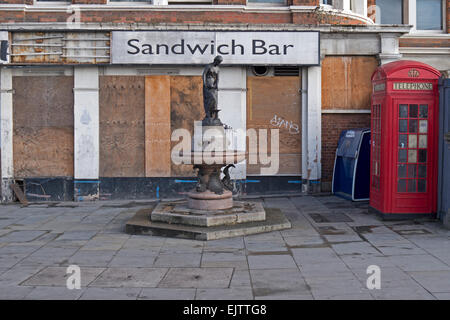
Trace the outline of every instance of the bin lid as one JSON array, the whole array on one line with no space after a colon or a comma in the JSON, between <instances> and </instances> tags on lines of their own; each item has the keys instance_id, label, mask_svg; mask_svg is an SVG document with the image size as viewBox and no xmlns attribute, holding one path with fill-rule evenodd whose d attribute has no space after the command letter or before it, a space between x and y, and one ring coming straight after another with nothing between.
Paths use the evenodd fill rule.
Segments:
<instances>
[{"instance_id":1,"label":"bin lid","mask_svg":"<svg viewBox=\"0 0 450 320\"><path fill-rule=\"evenodd\" d=\"M338 157L356 158L357 154L360 144L360 142L363 137L364 133L370 132L370 128L358 128L356 129L345 130L341 132L341 133L338 145L337 154Z\"/></svg>"}]
</instances>

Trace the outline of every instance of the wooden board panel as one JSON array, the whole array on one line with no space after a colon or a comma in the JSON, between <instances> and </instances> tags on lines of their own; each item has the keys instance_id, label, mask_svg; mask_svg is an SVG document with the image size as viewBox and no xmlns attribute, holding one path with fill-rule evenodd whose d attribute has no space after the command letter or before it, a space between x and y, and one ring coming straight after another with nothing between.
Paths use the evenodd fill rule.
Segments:
<instances>
[{"instance_id":1,"label":"wooden board panel","mask_svg":"<svg viewBox=\"0 0 450 320\"><path fill-rule=\"evenodd\" d=\"M297 175L301 174L301 103L300 90L301 78L290 76L288 77L247 77L247 129L254 129L258 132L259 129L267 129L269 133L271 129L279 129L279 145L280 167L278 174L290 174ZM248 165L247 170L247 174L260 174L259 165ZM258 151L247 141L248 153L257 153ZM270 155L272 149L270 145L270 135L268 132L268 151Z\"/></svg>"},{"instance_id":2,"label":"wooden board panel","mask_svg":"<svg viewBox=\"0 0 450 320\"><path fill-rule=\"evenodd\" d=\"M349 57L336 56L332 57L327 57L323 60L322 67L322 109L370 109L370 99L372 90L371 77L378 65L377 59L374 57L359 56Z\"/></svg>"},{"instance_id":3,"label":"wooden board panel","mask_svg":"<svg viewBox=\"0 0 450 320\"><path fill-rule=\"evenodd\" d=\"M202 80L200 76L172 76L170 80L171 110L171 130L182 128L189 130L192 137L193 135L194 121L202 120L205 116L203 106ZM192 165L176 165L172 163L171 166L171 176L182 176L187 177L196 175ZM177 142L171 142L171 148L179 143Z\"/></svg>"},{"instance_id":4,"label":"wooden board panel","mask_svg":"<svg viewBox=\"0 0 450 320\"><path fill-rule=\"evenodd\" d=\"M170 155L171 147L170 90L170 76L149 76L145 78L145 169L147 177L170 177L171 173L171 159Z\"/></svg>"},{"instance_id":5,"label":"wooden board panel","mask_svg":"<svg viewBox=\"0 0 450 320\"><path fill-rule=\"evenodd\" d=\"M100 79L100 155L100 177L141 177L145 176L145 128L144 124L145 120L145 78L136 76L101 76Z\"/></svg>"},{"instance_id":6,"label":"wooden board panel","mask_svg":"<svg viewBox=\"0 0 450 320\"><path fill-rule=\"evenodd\" d=\"M33 76L29 77L13 77L13 87L15 91L13 98L13 124L14 128L13 143L14 173L16 178L35 177L73 176L74 172L73 166L74 162L73 157L74 150L73 139L73 77L61 76Z\"/></svg>"}]
</instances>

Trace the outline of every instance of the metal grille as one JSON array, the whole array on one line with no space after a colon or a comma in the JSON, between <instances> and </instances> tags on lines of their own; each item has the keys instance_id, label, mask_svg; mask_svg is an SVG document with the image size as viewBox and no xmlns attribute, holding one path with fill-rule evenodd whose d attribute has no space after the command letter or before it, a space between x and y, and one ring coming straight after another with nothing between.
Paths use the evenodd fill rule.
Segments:
<instances>
[{"instance_id":1,"label":"metal grille","mask_svg":"<svg viewBox=\"0 0 450 320\"><path fill-rule=\"evenodd\" d=\"M299 76L299 67L297 66L277 66L279 67L274 67L274 76Z\"/></svg>"}]
</instances>

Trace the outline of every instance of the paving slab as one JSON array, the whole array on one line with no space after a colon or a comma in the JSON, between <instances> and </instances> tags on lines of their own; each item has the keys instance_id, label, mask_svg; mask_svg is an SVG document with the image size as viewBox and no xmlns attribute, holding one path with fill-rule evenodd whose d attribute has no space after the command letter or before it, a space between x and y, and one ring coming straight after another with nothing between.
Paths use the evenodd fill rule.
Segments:
<instances>
[{"instance_id":1,"label":"paving slab","mask_svg":"<svg viewBox=\"0 0 450 320\"><path fill-rule=\"evenodd\" d=\"M57 239L59 241L76 240L89 240L94 237L97 233L96 231L91 231L87 230L85 231L66 231L60 235Z\"/></svg>"},{"instance_id":2,"label":"paving slab","mask_svg":"<svg viewBox=\"0 0 450 320\"><path fill-rule=\"evenodd\" d=\"M158 255L159 250L145 249L122 249L114 253L116 253L108 265L110 267L152 267Z\"/></svg>"},{"instance_id":3,"label":"paving slab","mask_svg":"<svg viewBox=\"0 0 450 320\"><path fill-rule=\"evenodd\" d=\"M47 233L49 231L43 231L25 230L21 230L19 231L13 231L5 235L0 238L0 242L12 243L16 243L29 242L34 240Z\"/></svg>"},{"instance_id":4,"label":"paving slab","mask_svg":"<svg viewBox=\"0 0 450 320\"><path fill-rule=\"evenodd\" d=\"M245 242L245 246L250 255L252 253L276 252L286 252L287 254L288 249L284 241L280 240L270 240L272 241L264 240L252 240L246 239Z\"/></svg>"},{"instance_id":5,"label":"paving slab","mask_svg":"<svg viewBox=\"0 0 450 320\"><path fill-rule=\"evenodd\" d=\"M196 289L184 288L144 288L137 299L142 300L195 300Z\"/></svg>"},{"instance_id":6,"label":"paving slab","mask_svg":"<svg viewBox=\"0 0 450 320\"><path fill-rule=\"evenodd\" d=\"M248 263L250 269L292 269L297 267L295 262L291 255L287 254L271 255L262 254L264 255L256 255L248 256Z\"/></svg>"},{"instance_id":7,"label":"paving slab","mask_svg":"<svg viewBox=\"0 0 450 320\"><path fill-rule=\"evenodd\" d=\"M33 288L29 294L24 297L25 300L77 300L83 294L85 289L74 289L70 290L66 288L62 287L45 287L42 286Z\"/></svg>"},{"instance_id":8,"label":"paving slab","mask_svg":"<svg viewBox=\"0 0 450 320\"><path fill-rule=\"evenodd\" d=\"M236 237L232 238L228 238L216 240L212 240L205 243L203 248L203 252L235 252L239 250L243 251L245 247L243 237Z\"/></svg>"},{"instance_id":9,"label":"paving slab","mask_svg":"<svg viewBox=\"0 0 450 320\"><path fill-rule=\"evenodd\" d=\"M450 293L450 270L446 271L432 271L410 272L407 273L423 287L427 290L432 293Z\"/></svg>"},{"instance_id":10,"label":"paving slab","mask_svg":"<svg viewBox=\"0 0 450 320\"><path fill-rule=\"evenodd\" d=\"M432 294L434 295L436 299L441 300L450 300L450 292L448 293L436 293Z\"/></svg>"},{"instance_id":11,"label":"paving slab","mask_svg":"<svg viewBox=\"0 0 450 320\"><path fill-rule=\"evenodd\" d=\"M73 274L71 273L67 273L67 267L47 267L38 273L27 280L21 283L21 286L42 286L67 287L67 282L68 278ZM80 267L80 273L81 287L86 287L98 276L106 269L100 268Z\"/></svg>"},{"instance_id":12,"label":"paving slab","mask_svg":"<svg viewBox=\"0 0 450 320\"><path fill-rule=\"evenodd\" d=\"M314 245L320 245L325 243L324 239L320 236L284 236L284 240L286 244L290 247L298 247Z\"/></svg>"},{"instance_id":13,"label":"paving slab","mask_svg":"<svg viewBox=\"0 0 450 320\"><path fill-rule=\"evenodd\" d=\"M154 267L200 267L202 255L198 253L180 253L176 254L159 254L156 259L154 263Z\"/></svg>"},{"instance_id":14,"label":"paving slab","mask_svg":"<svg viewBox=\"0 0 450 320\"><path fill-rule=\"evenodd\" d=\"M225 288L229 287L230 282L233 271L233 268L209 268L171 268L159 285L159 287L166 288Z\"/></svg>"},{"instance_id":15,"label":"paving slab","mask_svg":"<svg viewBox=\"0 0 450 320\"><path fill-rule=\"evenodd\" d=\"M107 267L110 262L113 258L117 251L113 250L78 250L74 255L69 258L65 264L73 264L85 267Z\"/></svg>"},{"instance_id":16,"label":"paving slab","mask_svg":"<svg viewBox=\"0 0 450 320\"><path fill-rule=\"evenodd\" d=\"M250 273L248 269L235 269L233 273L232 278L230 284L230 288L239 287L251 287L251 284Z\"/></svg>"},{"instance_id":17,"label":"paving slab","mask_svg":"<svg viewBox=\"0 0 450 320\"><path fill-rule=\"evenodd\" d=\"M86 289L81 296L79 300L136 300L143 288L91 288Z\"/></svg>"},{"instance_id":18,"label":"paving slab","mask_svg":"<svg viewBox=\"0 0 450 320\"><path fill-rule=\"evenodd\" d=\"M273 299L276 295L283 299L292 296L306 296L310 295L310 291L301 274L298 269L250 269L254 298L262 298Z\"/></svg>"},{"instance_id":19,"label":"paving slab","mask_svg":"<svg viewBox=\"0 0 450 320\"><path fill-rule=\"evenodd\" d=\"M93 287L102 287L117 288L124 287L133 288L156 287L167 272L168 268L138 268L130 267L126 268L112 267L107 269L94 281L88 286Z\"/></svg>"},{"instance_id":20,"label":"paving slab","mask_svg":"<svg viewBox=\"0 0 450 320\"><path fill-rule=\"evenodd\" d=\"M392 263L401 268L402 270L410 272L411 271L449 271L450 267L438 259L430 255L401 255L397 256L390 256L389 259Z\"/></svg>"},{"instance_id":21,"label":"paving slab","mask_svg":"<svg viewBox=\"0 0 450 320\"><path fill-rule=\"evenodd\" d=\"M233 267L239 269L247 269L248 267L247 257L243 251L236 251L234 252L204 252L202 256L201 265L203 267Z\"/></svg>"},{"instance_id":22,"label":"paving slab","mask_svg":"<svg viewBox=\"0 0 450 320\"><path fill-rule=\"evenodd\" d=\"M195 299L198 300L250 300L254 299L251 287L244 288L243 286L239 288L209 289L197 289L197 291Z\"/></svg>"},{"instance_id":23,"label":"paving slab","mask_svg":"<svg viewBox=\"0 0 450 320\"><path fill-rule=\"evenodd\" d=\"M14 286L6 288L4 288L0 286L0 300L21 300L25 298L34 288L32 287L18 287Z\"/></svg>"}]
</instances>

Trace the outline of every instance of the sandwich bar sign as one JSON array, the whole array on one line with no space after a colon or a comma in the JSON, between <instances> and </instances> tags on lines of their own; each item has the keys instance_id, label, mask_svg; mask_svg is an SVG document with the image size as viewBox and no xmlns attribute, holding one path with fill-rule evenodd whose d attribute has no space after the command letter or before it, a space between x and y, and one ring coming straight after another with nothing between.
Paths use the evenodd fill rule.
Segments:
<instances>
[{"instance_id":1,"label":"sandwich bar sign","mask_svg":"<svg viewBox=\"0 0 450 320\"><path fill-rule=\"evenodd\" d=\"M114 31L112 35L111 52L111 60L113 64L203 64L210 63L216 55L222 55L225 64L235 65L252 64L289 65L319 65L319 32L252 32L166 31L144 31L140 32Z\"/></svg>"}]
</instances>

